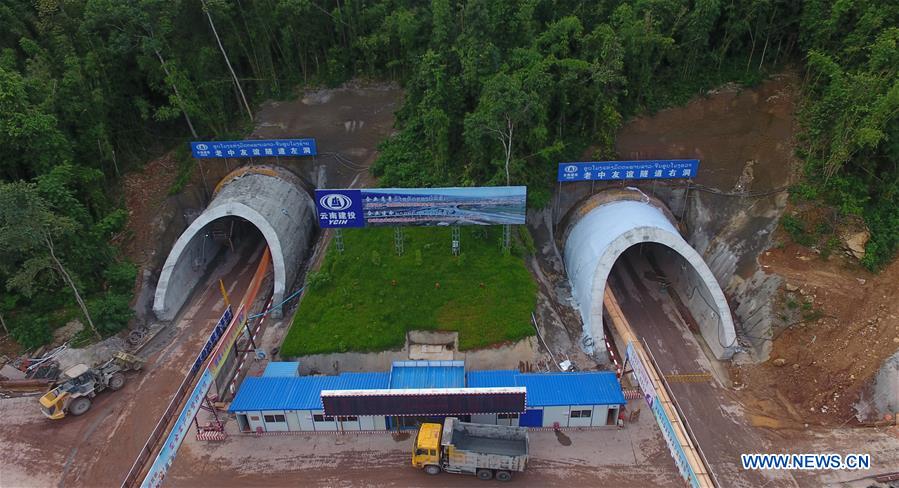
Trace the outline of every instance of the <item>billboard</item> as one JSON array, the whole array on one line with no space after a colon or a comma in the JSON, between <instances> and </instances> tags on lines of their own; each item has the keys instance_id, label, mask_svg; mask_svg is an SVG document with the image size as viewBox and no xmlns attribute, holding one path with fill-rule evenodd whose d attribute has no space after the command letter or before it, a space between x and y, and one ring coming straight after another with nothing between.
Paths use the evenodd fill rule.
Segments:
<instances>
[{"instance_id":1,"label":"billboard","mask_svg":"<svg viewBox=\"0 0 899 488\"><path fill-rule=\"evenodd\" d=\"M577 162L559 163L557 181L562 182L587 181L637 180L654 179L671 179L694 178L698 172L699 160L673 159L669 160L606 161L594 162Z\"/></svg>"},{"instance_id":2,"label":"billboard","mask_svg":"<svg viewBox=\"0 0 899 488\"><path fill-rule=\"evenodd\" d=\"M426 389L370 390L324 390L319 394L325 415L331 416L352 415L425 416L461 415L498 413L521 413L525 411L526 391L525 387L495 387L491 388L448 388Z\"/></svg>"},{"instance_id":3,"label":"billboard","mask_svg":"<svg viewBox=\"0 0 899 488\"><path fill-rule=\"evenodd\" d=\"M522 186L502 187L426 188L401 189L397 188L352 190L348 189L330 189L316 190L315 197L321 228L341 228L348 227L413 225L418 226L483 225L524 225L526 215L526 187Z\"/></svg>"},{"instance_id":4,"label":"billboard","mask_svg":"<svg viewBox=\"0 0 899 488\"><path fill-rule=\"evenodd\" d=\"M317 152L315 139L303 139L254 140L234 141L208 141L190 142L191 151L194 158L204 159L209 158L224 158L281 157L292 157L315 156Z\"/></svg>"}]
</instances>

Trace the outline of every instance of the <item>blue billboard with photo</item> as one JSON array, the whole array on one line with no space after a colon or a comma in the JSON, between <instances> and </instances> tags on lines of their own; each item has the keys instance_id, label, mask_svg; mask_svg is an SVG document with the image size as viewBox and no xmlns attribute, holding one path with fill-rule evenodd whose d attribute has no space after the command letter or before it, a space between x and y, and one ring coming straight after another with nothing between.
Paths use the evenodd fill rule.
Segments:
<instances>
[{"instance_id":1,"label":"blue billboard with photo","mask_svg":"<svg viewBox=\"0 0 899 488\"><path fill-rule=\"evenodd\" d=\"M323 228L377 226L399 226L404 225L427 226L476 225L524 225L526 217L526 201L527 189L522 185L509 187L401 188L346 190L316 190L316 201L320 224Z\"/></svg>"}]
</instances>

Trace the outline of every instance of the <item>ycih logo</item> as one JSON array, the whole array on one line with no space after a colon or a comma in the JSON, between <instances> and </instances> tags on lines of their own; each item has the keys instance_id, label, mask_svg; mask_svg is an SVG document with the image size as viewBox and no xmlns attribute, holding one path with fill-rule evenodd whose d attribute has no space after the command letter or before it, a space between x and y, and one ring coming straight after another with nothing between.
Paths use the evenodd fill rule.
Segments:
<instances>
[{"instance_id":1,"label":"ycih logo","mask_svg":"<svg viewBox=\"0 0 899 488\"><path fill-rule=\"evenodd\" d=\"M577 166L573 165L567 165L569 166L565 166L564 171L567 173L573 173L577 172L578 169Z\"/></svg>"},{"instance_id":2,"label":"ycih logo","mask_svg":"<svg viewBox=\"0 0 899 488\"><path fill-rule=\"evenodd\" d=\"M196 144L196 146L195 146L197 150L204 151L208 149L208 145L204 144L200 143L202 144Z\"/></svg>"},{"instance_id":3,"label":"ycih logo","mask_svg":"<svg viewBox=\"0 0 899 488\"><path fill-rule=\"evenodd\" d=\"M350 198L345 195L339 194L329 194L320 198L319 202L322 207L331 211L342 211L351 207L353 202Z\"/></svg>"}]
</instances>

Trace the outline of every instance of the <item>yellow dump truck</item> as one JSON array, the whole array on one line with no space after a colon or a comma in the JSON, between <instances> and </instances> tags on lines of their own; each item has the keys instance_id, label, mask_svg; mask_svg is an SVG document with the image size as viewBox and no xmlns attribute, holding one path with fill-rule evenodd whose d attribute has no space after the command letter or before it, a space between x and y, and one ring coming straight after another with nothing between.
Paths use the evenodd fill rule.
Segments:
<instances>
[{"instance_id":1,"label":"yellow dump truck","mask_svg":"<svg viewBox=\"0 0 899 488\"><path fill-rule=\"evenodd\" d=\"M143 359L123 352L117 352L111 359L92 368L84 364L78 364L65 370L60 379L62 383L45 394L40 400L42 413L47 417L54 420L61 419L69 413L76 416L85 413L91 406L91 399L98 393L106 389L117 390L123 387L125 382L124 372L131 370L139 370L143 365Z\"/></svg>"},{"instance_id":2,"label":"yellow dump truck","mask_svg":"<svg viewBox=\"0 0 899 488\"><path fill-rule=\"evenodd\" d=\"M528 433L526 428L498 425L466 423L449 416L443 424L427 423L421 425L413 446L412 465L432 475L436 475L442 472L476 475L480 480L489 480L494 478L500 481L510 481L513 472L522 472L525 468L528 456Z\"/></svg>"}]
</instances>

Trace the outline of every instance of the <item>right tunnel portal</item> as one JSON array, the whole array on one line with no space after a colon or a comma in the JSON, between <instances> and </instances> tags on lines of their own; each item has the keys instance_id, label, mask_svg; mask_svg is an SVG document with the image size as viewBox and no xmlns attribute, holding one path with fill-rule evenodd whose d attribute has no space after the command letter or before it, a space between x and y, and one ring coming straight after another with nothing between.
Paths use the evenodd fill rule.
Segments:
<instances>
[{"instance_id":1,"label":"right tunnel portal","mask_svg":"<svg viewBox=\"0 0 899 488\"><path fill-rule=\"evenodd\" d=\"M698 331L712 355L719 360L731 358L738 348L735 329L730 309L720 285L703 259L681 236L670 213L661 203L635 190L627 198L609 199L600 194L589 199L570 213L563 239L564 262L572 287L572 292L584 324L584 334L595 344L601 344L605 335L603 320L603 300L607 287L612 285L635 298L641 289L645 292L671 293L679 310Z\"/></svg>"}]
</instances>

